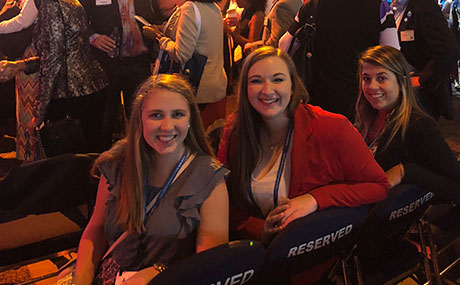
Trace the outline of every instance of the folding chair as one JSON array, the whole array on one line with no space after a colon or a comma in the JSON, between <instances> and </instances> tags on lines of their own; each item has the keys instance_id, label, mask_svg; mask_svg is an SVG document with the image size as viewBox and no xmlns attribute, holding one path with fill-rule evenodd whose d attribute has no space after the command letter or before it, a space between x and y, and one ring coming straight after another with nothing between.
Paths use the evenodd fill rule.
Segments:
<instances>
[{"instance_id":1,"label":"folding chair","mask_svg":"<svg viewBox=\"0 0 460 285\"><path fill-rule=\"evenodd\" d=\"M164 271L155 277L149 284L154 285L174 284L189 285L232 284L234 285L247 283L259 270L263 264L264 252L263 246L257 241L242 240L227 243L183 259L171 265Z\"/></svg>"},{"instance_id":2,"label":"folding chair","mask_svg":"<svg viewBox=\"0 0 460 285\"><path fill-rule=\"evenodd\" d=\"M454 284L459 281L451 279L451 277L458 278L460 277L459 272L460 256L459 252L460 238L460 200L455 202L440 204L431 206L420 222L420 230L422 238L424 238L424 243L429 248L431 264L431 268L433 272L431 280L434 284ZM450 277L448 273L453 273Z\"/></svg>"},{"instance_id":3,"label":"folding chair","mask_svg":"<svg viewBox=\"0 0 460 285\"><path fill-rule=\"evenodd\" d=\"M94 159L87 155L66 154L59 156L42 160L12 168L0 183L0 239L0 267L17 263L76 247L78 243L83 230L90 215L89 211L95 198L97 189L97 179L90 176L90 170ZM87 203L88 213L82 213L78 207Z\"/></svg>"},{"instance_id":4,"label":"folding chair","mask_svg":"<svg viewBox=\"0 0 460 285\"><path fill-rule=\"evenodd\" d=\"M350 255L348 262L354 262L354 268L357 275L356 284L394 284L410 276L416 279L413 274L421 269L426 273L426 278L431 279L428 255L423 237L420 235L420 245L421 251L405 237L412 225L416 224L419 229L419 234L421 229L419 221L430 204L434 194L426 191L415 185L397 185L391 189L388 196L385 200L375 204L368 217L359 238L356 250ZM345 283L349 282L346 269L344 269Z\"/></svg>"},{"instance_id":5,"label":"folding chair","mask_svg":"<svg viewBox=\"0 0 460 285\"><path fill-rule=\"evenodd\" d=\"M345 207L341 208L335 207L316 212L307 216L294 221L290 224L281 232L277 235L267 248L264 267L261 273L256 279L259 284L288 284L292 281L302 283L302 273L326 262L331 260L335 262L335 258L339 257L343 251L354 245L354 235L367 216L368 212L368 205L352 208ZM333 267L331 263L329 267Z\"/></svg>"}]
</instances>

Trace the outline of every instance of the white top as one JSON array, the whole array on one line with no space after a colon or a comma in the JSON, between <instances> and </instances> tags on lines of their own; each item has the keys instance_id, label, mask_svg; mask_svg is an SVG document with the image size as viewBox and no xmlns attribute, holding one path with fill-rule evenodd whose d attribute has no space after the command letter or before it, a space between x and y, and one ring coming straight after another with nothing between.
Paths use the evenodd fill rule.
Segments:
<instances>
[{"instance_id":1,"label":"white top","mask_svg":"<svg viewBox=\"0 0 460 285\"><path fill-rule=\"evenodd\" d=\"M263 215L266 217L270 211L274 209L273 192L280 161L281 160L282 152L280 152L276 162L266 175L257 179L252 175L251 178L251 184L253 196L255 201L261 210ZM280 181L278 193L278 205L284 204L281 201L288 199L288 194L290 182L291 166L290 161L291 163L292 142L291 141L286 158L285 165L283 171Z\"/></svg>"},{"instance_id":2,"label":"white top","mask_svg":"<svg viewBox=\"0 0 460 285\"><path fill-rule=\"evenodd\" d=\"M37 18L38 12L37 8L36 8L34 0L26 0L19 14L11 19L0 22L0 34L5 34L17 32L27 28L32 25L36 18Z\"/></svg>"}]
</instances>

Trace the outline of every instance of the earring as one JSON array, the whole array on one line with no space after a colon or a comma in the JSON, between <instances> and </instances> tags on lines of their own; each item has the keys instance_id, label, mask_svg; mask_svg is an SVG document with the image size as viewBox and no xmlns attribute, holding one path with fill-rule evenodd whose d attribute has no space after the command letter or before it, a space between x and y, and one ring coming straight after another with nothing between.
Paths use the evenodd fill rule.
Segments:
<instances>
[{"instance_id":1,"label":"earring","mask_svg":"<svg viewBox=\"0 0 460 285\"><path fill-rule=\"evenodd\" d=\"M188 128L190 128L190 122L188 125Z\"/></svg>"}]
</instances>

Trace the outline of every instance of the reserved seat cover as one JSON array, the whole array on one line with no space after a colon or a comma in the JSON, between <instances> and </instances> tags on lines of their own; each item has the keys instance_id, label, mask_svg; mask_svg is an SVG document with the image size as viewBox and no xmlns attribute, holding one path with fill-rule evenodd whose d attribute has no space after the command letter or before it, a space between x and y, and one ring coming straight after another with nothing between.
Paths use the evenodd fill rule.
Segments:
<instances>
[{"instance_id":1,"label":"reserved seat cover","mask_svg":"<svg viewBox=\"0 0 460 285\"><path fill-rule=\"evenodd\" d=\"M413 222L417 221L423 214L429 205L435 194L422 189L416 185L410 184L400 184L391 189L390 190L386 199L380 202L376 203L372 210L371 210L368 223L370 227L374 227L379 229L379 235L383 235L386 239L397 234L404 234Z\"/></svg>"},{"instance_id":2,"label":"reserved seat cover","mask_svg":"<svg viewBox=\"0 0 460 285\"><path fill-rule=\"evenodd\" d=\"M333 207L320 211L299 219L293 222L280 233L276 236L267 249L263 273L266 280L281 282L298 273L305 271L330 259L339 255L345 249L354 245L354 234L367 217L368 211L368 205L353 208L345 207Z\"/></svg>"},{"instance_id":3,"label":"reserved seat cover","mask_svg":"<svg viewBox=\"0 0 460 285\"><path fill-rule=\"evenodd\" d=\"M242 240L227 243L183 259L175 263L153 279L149 284L153 285L166 284L196 285L225 284L232 284L234 285L247 283L259 270L263 264L264 252L263 246L257 241Z\"/></svg>"}]
</instances>

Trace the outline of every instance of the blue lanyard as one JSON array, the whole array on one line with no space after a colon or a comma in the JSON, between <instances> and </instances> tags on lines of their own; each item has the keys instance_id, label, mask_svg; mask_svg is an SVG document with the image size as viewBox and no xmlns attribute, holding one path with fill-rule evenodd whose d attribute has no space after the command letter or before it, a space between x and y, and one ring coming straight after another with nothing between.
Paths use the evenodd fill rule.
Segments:
<instances>
[{"instance_id":1,"label":"blue lanyard","mask_svg":"<svg viewBox=\"0 0 460 285\"><path fill-rule=\"evenodd\" d=\"M278 205L278 198L279 186L281 178L283 172L288 151L293 132L293 125L292 120L289 125L288 131L284 144L280 162L278 169L276 178L273 193L273 197L274 207L275 209ZM249 181L249 189L248 193L249 197L254 205L257 205L252 192L251 181ZM260 209L259 207L259 212L261 213Z\"/></svg>"},{"instance_id":2,"label":"blue lanyard","mask_svg":"<svg viewBox=\"0 0 460 285\"><path fill-rule=\"evenodd\" d=\"M165 184L161 189L157 195L157 198L153 206L151 206L153 201L151 202L145 207L144 212L144 219L151 214L154 209L158 206L161 200L165 195L172 183L180 169L183 165L187 156L188 150L185 148L184 152L178 163L170 176ZM148 175L147 174L145 180L146 180L145 184L147 184L148 179Z\"/></svg>"}]
</instances>

